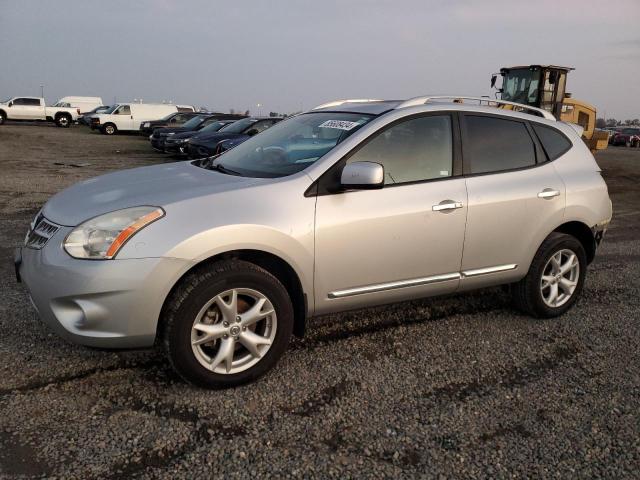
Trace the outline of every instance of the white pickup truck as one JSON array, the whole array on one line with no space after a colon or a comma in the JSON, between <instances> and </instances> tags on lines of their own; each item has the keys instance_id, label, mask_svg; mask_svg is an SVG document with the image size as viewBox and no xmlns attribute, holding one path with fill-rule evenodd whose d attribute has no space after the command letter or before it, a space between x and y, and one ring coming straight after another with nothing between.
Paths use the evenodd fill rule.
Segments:
<instances>
[{"instance_id":1,"label":"white pickup truck","mask_svg":"<svg viewBox=\"0 0 640 480\"><path fill-rule=\"evenodd\" d=\"M72 122L76 121L79 115L79 109L71 107L52 107L46 106L44 99L37 97L14 97L0 103L0 126L7 120L12 120L33 121L38 120L54 122L60 127L69 127Z\"/></svg>"}]
</instances>

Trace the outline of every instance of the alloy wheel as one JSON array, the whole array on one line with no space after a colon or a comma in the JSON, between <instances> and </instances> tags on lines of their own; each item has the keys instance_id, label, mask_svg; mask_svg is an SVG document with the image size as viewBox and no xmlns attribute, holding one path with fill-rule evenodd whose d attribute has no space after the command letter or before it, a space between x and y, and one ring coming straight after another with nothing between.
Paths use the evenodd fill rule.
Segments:
<instances>
[{"instance_id":1,"label":"alloy wheel","mask_svg":"<svg viewBox=\"0 0 640 480\"><path fill-rule=\"evenodd\" d=\"M556 308L565 304L572 296L578 284L580 272L580 264L577 256L572 250L566 249L562 249L552 255L544 267L540 283L540 291L544 302L548 307Z\"/></svg>"},{"instance_id":2,"label":"alloy wheel","mask_svg":"<svg viewBox=\"0 0 640 480\"><path fill-rule=\"evenodd\" d=\"M202 366L218 374L234 374L247 370L259 362L270 348L275 338L277 329L277 317L271 301L259 291L247 288L235 288L221 293L210 300L202 307L194 320L191 331L191 343L193 354Z\"/></svg>"}]
</instances>

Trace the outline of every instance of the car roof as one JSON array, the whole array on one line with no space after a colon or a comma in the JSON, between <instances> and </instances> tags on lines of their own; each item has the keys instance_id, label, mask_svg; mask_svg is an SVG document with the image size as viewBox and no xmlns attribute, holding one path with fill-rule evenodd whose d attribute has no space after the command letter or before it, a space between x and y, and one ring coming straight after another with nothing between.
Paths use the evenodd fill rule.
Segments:
<instances>
[{"instance_id":1,"label":"car roof","mask_svg":"<svg viewBox=\"0 0 640 480\"><path fill-rule=\"evenodd\" d=\"M317 107L312 111L317 112L335 112L354 113L376 115L380 115L391 110L392 110L403 102L400 100L381 100L379 101L374 101L358 102L356 101L345 103L338 105L325 104L326 106Z\"/></svg>"},{"instance_id":2,"label":"car roof","mask_svg":"<svg viewBox=\"0 0 640 480\"><path fill-rule=\"evenodd\" d=\"M556 122L555 117L548 111L522 104L485 97L451 96L424 96L411 98L407 100L339 100L321 105L306 113L324 112L369 114L379 116L395 111L408 110L414 111L418 106L421 111L440 111L444 110L471 111L496 115L505 115L528 119L532 117L549 121ZM497 108L499 104L512 108Z\"/></svg>"}]
</instances>

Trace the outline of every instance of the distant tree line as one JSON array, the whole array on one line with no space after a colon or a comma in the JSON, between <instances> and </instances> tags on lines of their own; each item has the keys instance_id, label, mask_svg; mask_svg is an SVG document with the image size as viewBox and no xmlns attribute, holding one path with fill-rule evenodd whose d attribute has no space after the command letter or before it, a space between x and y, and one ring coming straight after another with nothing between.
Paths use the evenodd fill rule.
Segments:
<instances>
[{"instance_id":1,"label":"distant tree line","mask_svg":"<svg viewBox=\"0 0 640 480\"><path fill-rule=\"evenodd\" d=\"M621 126L640 126L640 119L628 119L623 121L614 119L615 118L609 118L605 120L604 118L597 118L596 123L596 128L603 128Z\"/></svg>"}]
</instances>

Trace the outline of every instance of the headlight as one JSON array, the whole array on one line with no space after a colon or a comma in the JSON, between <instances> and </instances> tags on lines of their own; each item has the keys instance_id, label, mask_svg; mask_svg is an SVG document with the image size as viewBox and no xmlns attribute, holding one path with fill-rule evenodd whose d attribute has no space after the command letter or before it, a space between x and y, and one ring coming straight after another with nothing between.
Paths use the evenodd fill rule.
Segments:
<instances>
[{"instance_id":1,"label":"headlight","mask_svg":"<svg viewBox=\"0 0 640 480\"><path fill-rule=\"evenodd\" d=\"M91 219L81 224L68 234L64 242L64 250L74 258L95 259L112 259L126 242L140 230L156 220L164 216L165 212L162 208L150 206L140 206L114 211Z\"/></svg>"},{"instance_id":2,"label":"headlight","mask_svg":"<svg viewBox=\"0 0 640 480\"><path fill-rule=\"evenodd\" d=\"M150 122L145 122L143 126L143 128L149 128L150 126Z\"/></svg>"}]
</instances>

